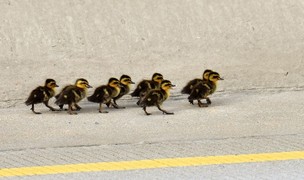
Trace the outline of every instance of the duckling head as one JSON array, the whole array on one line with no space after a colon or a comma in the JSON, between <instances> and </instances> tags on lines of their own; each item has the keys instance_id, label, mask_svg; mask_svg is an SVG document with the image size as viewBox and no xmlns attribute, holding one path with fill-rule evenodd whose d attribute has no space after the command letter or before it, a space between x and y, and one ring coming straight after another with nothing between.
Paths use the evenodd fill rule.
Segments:
<instances>
[{"instance_id":1,"label":"duckling head","mask_svg":"<svg viewBox=\"0 0 304 180\"><path fill-rule=\"evenodd\" d=\"M171 88L176 86L172 84L171 81L167 80L163 80L161 84L161 89L162 89L166 92L166 96L169 97L170 95L170 91L168 90L173 89Z\"/></svg>"},{"instance_id":2,"label":"duckling head","mask_svg":"<svg viewBox=\"0 0 304 180\"><path fill-rule=\"evenodd\" d=\"M90 86L87 80L82 78L80 78L76 80L75 85L80 88L82 89L91 88L93 87L91 86Z\"/></svg>"},{"instance_id":3,"label":"duckling head","mask_svg":"<svg viewBox=\"0 0 304 180\"><path fill-rule=\"evenodd\" d=\"M219 80L224 80L224 79L220 77L219 73L215 72L213 72L209 74L209 80L215 83Z\"/></svg>"},{"instance_id":4,"label":"duckling head","mask_svg":"<svg viewBox=\"0 0 304 180\"><path fill-rule=\"evenodd\" d=\"M125 85L134 84L135 84L131 79L131 77L127 75L122 75L120 79L120 83Z\"/></svg>"},{"instance_id":5,"label":"duckling head","mask_svg":"<svg viewBox=\"0 0 304 180\"><path fill-rule=\"evenodd\" d=\"M203 74L202 76L203 80L208 80L210 73L213 72L212 70L208 69L206 69Z\"/></svg>"},{"instance_id":6,"label":"duckling head","mask_svg":"<svg viewBox=\"0 0 304 180\"><path fill-rule=\"evenodd\" d=\"M120 82L117 78L113 78L113 77L109 79L108 84L110 86L115 88L119 88L120 86Z\"/></svg>"},{"instance_id":7,"label":"duckling head","mask_svg":"<svg viewBox=\"0 0 304 180\"><path fill-rule=\"evenodd\" d=\"M53 79L46 79L45 84L45 86L51 89L54 89L56 87L60 87L55 83L57 82Z\"/></svg>"},{"instance_id":8,"label":"duckling head","mask_svg":"<svg viewBox=\"0 0 304 180\"><path fill-rule=\"evenodd\" d=\"M152 80L159 83L160 84L163 80L163 75L159 73L154 73L152 77Z\"/></svg>"},{"instance_id":9,"label":"duckling head","mask_svg":"<svg viewBox=\"0 0 304 180\"><path fill-rule=\"evenodd\" d=\"M165 90L166 91L170 89L173 89L171 88L176 86L172 84L171 81L167 80L163 80L161 84L161 89Z\"/></svg>"}]
</instances>

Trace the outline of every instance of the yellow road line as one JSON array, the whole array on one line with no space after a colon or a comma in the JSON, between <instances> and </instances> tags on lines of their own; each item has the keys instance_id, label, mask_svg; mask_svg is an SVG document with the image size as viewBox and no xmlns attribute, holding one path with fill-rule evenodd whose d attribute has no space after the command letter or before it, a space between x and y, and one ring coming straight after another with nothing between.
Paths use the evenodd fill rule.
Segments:
<instances>
[{"instance_id":1,"label":"yellow road line","mask_svg":"<svg viewBox=\"0 0 304 180\"><path fill-rule=\"evenodd\" d=\"M130 161L110 162L89 163L79 164L56 165L50 166L21 167L19 168L8 168L0 169L0 177L19 176L42 175L52 174L71 173L83 172L104 171L116 171L129 170L144 169L161 168L170 167L193 166L213 165L224 164L249 163L254 162L280 161L289 160L304 159L304 151L295 151L293 152L281 152L273 153L251 154L234 155L212 156L199 157L177 158L158 159Z\"/></svg>"}]
</instances>

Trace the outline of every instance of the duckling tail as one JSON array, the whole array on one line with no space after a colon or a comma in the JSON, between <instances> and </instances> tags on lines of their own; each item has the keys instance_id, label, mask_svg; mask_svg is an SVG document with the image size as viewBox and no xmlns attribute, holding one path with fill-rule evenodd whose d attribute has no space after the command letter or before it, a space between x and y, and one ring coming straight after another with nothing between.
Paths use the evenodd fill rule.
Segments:
<instances>
[{"instance_id":1,"label":"duckling tail","mask_svg":"<svg viewBox=\"0 0 304 180\"><path fill-rule=\"evenodd\" d=\"M190 88L187 86L186 86L182 89L181 93L184 94L190 94L191 92Z\"/></svg>"},{"instance_id":2,"label":"duckling tail","mask_svg":"<svg viewBox=\"0 0 304 180\"><path fill-rule=\"evenodd\" d=\"M139 97L140 95L141 89L137 87L130 95L133 97Z\"/></svg>"},{"instance_id":3,"label":"duckling tail","mask_svg":"<svg viewBox=\"0 0 304 180\"><path fill-rule=\"evenodd\" d=\"M25 103L27 106L33 104L33 100L29 98L28 100L27 98L27 102L26 100Z\"/></svg>"}]
</instances>

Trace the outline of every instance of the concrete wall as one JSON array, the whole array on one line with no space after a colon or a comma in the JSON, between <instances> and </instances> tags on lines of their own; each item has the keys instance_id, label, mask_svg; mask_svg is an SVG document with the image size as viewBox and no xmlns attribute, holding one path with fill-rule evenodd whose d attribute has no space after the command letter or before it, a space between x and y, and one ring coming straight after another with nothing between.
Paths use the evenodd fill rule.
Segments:
<instances>
[{"instance_id":1,"label":"concrete wall","mask_svg":"<svg viewBox=\"0 0 304 180\"><path fill-rule=\"evenodd\" d=\"M181 87L190 79L200 76L205 68L211 68L221 73L226 80L220 83L219 90L237 90L257 88L289 87L295 88L304 86L303 70L304 48L304 0L188 0L67 0L0 0L0 55L2 84L0 83L1 92L0 97L0 107L10 106L14 102L22 102L34 87L43 83L46 77L51 77L57 80L60 85L71 83L78 77L85 77L94 86L106 83L108 78L112 76L119 77L123 72L131 75L135 81L150 77L155 72L159 72L179 86L174 93L178 93Z\"/></svg>"}]
</instances>

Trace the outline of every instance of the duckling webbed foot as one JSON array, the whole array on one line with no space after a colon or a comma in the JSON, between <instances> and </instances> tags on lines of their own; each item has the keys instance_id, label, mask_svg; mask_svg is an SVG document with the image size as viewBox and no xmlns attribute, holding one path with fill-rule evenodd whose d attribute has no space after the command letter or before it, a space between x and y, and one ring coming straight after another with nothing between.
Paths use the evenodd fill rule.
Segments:
<instances>
[{"instance_id":1,"label":"duckling webbed foot","mask_svg":"<svg viewBox=\"0 0 304 180\"><path fill-rule=\"evenodd\" d=\"M158 109L164 113L162 114L173 115L175 113L172 112L168 112L165 110L161 109L159 105L157 105Z\"/></svg>"},{"instance_id":2,"label":"duckling webbed foot","mask_svg":"<svg viewBox=\"0 0 304 180\"><path fill-rule=\"evenodd\" d=\"M211 104L211 100L208 98L206 98L207 104Z\"/></svg>"},{"instance_id":3,"label":"duckling webbed foot","mask_svg":"<svg viewBox=\"0 0 304 180\"><path fill-rule=\"evenodd\" d=\"M76 111L80 111L82 108L77 104L75 104Z\"/></svg>"},{"instance_id":4,"label":"duckling webbed foot","mask_svg":"<svg viewBox=\"0 0 304 180\"><path fill-rule=\"evenodd\" d=\"M198 106L201 107L208 107L208 104L204 103L202 103L199 99L198 101Z\"/></svg>"},{"instance_id":5,"label":"duckling webbed foot","mask_svg":"<svg viewBox=\"0 0 304 180\"><path fill-rule=\"evenodd\" d=\"M74 105L69 104L68 114L69 113L71 115L77 115L77 112L74 111L73 106Z\"/></svg>"},{"instance_id":6,"label":"duckling webbed foot","mask_svg":"<svg viewBox=\"0 0 304 180\"><path fill-rule=\"evenodd\" d=\"M29 110L33 110L31 111L35 114L43 114L40 112L36 112L34 109L34 104L32 104L32 108Z\"/></svg>"},{"instance_id":7,"label":"duckling webbed foot","mask_svg":"<svg viewBox=\"0 0 304 180\"><path fill-rule=\"evenodd\" d=\"M117 104L115 99L113 99L113 104L115 107L113 108L120 109L125 109L125 107L121 106L120 106Z\"/></svg>"},{"instance_id":8,"label":"duckling webbed foot","mask_svg":"<svg viewBox=\"0 0 304 180\"><path fill-rule=\"evenodd\" d=\"M64 104L63 106L63 104L59 105L58 105L61 111L63 111L63 110L67 111L67 109L63 109Z\"/></svg>"},{"instance_id":9,"label":"duckling webbed foot","mask_svg":"<svg viewBox=\"0 0 304 180\"><path fill-rule=\"evenodd\" d=\"M143 109L145 111L146 115L151 115L151 113L148 113L146 110L146 106L144 106Z\"/></svg>"},{"instance_id":10,"label":"duckling webbed foot","mask_svg":"<svg viewBox=\"0 0 304 180\"><path fill-rule=\"evenodd\" d=\"M140 105L140 101L139 99L136 103L139 107Z\"/></svg>"},{"instance_id":11,"label":"duckling webbed foot","mask_svg":"<svg viewBox=\"0 0 304 180\"><path fill-rule=\"evenodd\" d=\"M100 103L99 109L99 113L108 113L108 111L103 111L102 107L102 103Z\"/></svg>"},{"instance_id":12,"label":"duckling webbed foot","mask_svg":"<svg viewBox=\"0 0 304 180\"><path fill-rule=\"evenodd\" d=\"M193 100L189 100L189 103L193 105L194 105L194 104Z\"/></svg>"}]
</instances>

